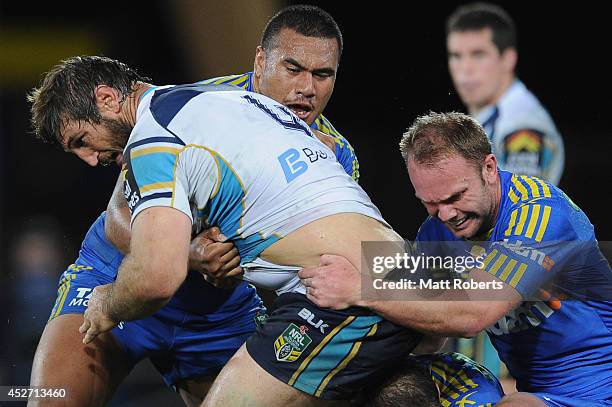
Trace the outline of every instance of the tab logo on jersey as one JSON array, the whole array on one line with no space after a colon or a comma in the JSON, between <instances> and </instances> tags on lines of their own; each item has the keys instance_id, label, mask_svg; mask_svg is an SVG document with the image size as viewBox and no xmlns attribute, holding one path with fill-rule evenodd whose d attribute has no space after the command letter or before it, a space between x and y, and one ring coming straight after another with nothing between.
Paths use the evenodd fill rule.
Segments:
<instances>
[{"instance_id":1,"label":"tab logo on jersey","mask_svg":"<svg viewBox=\"0 0 612 407\"><path fill-rule=\"evenodd\" d=\"M86 307L88 306L88 302L92 294L93 290L94 289L88 288L86 288L80 287L76 289L77 293L76 297L71 300L69 304L69 306L82 306Z\"/></svg>"},{"instance_id":2,"label":"tab logo on jersey","mask_svg":"<svg viewBox=\"0 0 612 407\"><path fill-rule=\"evenodd\" d=\"M329 325L325 323L322 319L319 319L316 323L314 322L315 316L311 311L305 308L302 308L298 314L299 316L305 320L316 329L319 329L322 334L325 334L325 328L329 328Z\"/></svg>"},{"instance_id":3,"label":"tab logo on jersey","mask_svg":"<svg viewBox=\"0 0 612 407\"><path fill-rule=\"evenodd\" d=\"M302 325L299 327L292 322L274 342L275 355L277 360L283 362L292 362L298 359L304 351L310 344L313 340L305 333L309 330L306 326Z\"/></svg>"}]
</instances>

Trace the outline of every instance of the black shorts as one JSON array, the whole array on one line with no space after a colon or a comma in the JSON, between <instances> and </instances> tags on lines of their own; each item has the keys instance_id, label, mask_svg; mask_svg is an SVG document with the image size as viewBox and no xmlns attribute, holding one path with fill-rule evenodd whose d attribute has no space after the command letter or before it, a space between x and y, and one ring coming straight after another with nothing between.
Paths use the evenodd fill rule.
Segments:
<instances>
[{"instance_id":1,"label":"black shorts","mask_svg":"<svg viewBox=\"0 0 612 407\"><path fill-rule=\"evenodd\" d=\"M333 400L348 400L366 386L374 385L385 379L395 365L415 347L422 337L421 333L398 326L363 308L355 307L340 311L320 308L301 294L291 293L279 296L276 301L276 309L247 341L246 346L251 357L271 375L297 389L319 398Z\"/></svg>"}]
</instances>

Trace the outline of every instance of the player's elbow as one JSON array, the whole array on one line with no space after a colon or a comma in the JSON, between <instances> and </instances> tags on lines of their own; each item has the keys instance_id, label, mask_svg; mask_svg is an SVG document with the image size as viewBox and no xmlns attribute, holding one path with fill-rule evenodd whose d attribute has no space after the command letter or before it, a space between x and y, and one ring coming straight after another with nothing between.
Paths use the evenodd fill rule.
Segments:
<instances>
[{"instance_id":1,"label":"player's elbow","mask_svg":"<svg viewBox=\"0 0 612 407\"><path fill-rule=\"evenodd\" d=\"M187 271L181 272L175 269L165 269L158 267L152 267L145 278L144 286L141 292L143 297L146 297L146 300L153 302L167 302L174 296L185 279Z\"/></svg>"},{"instance_id":2,"label":"player's elbow","mask_svg":"<svg viewBox=\"0 0 612 407\"><path fill-rule=\"evenodd\" d=\"M457 328L459 328L458 336L466 338L472 338L476 337L479 333L485 330L489 325L486 320L480 314L475 313L473 314L465 314L462 320L461 326Z\"/></svg>"},{"instance_id":3,"label":"player's elbow","mask_svg":"<svg viewBox=\"0 0 612 407\"><path fill-rule=\"evenodd\" d=\"M479 326L470 325L466 325L463 330L462 329L458 336L465 338L473 338L477 336L479 332L483 331L477 327Z\"/></svg>"},{"instance_id":4,"label":"player's elbow","mask_svg":"<svg viewBox=\"0 0 612 407\"><path fill-rule=\"evenodd\" d=\"M169 301L173 297L176 292L179 289L167 284L151 284L143 294L143 295L148 302L157 302L164 303Z\"/></svg>"}]
</instances>

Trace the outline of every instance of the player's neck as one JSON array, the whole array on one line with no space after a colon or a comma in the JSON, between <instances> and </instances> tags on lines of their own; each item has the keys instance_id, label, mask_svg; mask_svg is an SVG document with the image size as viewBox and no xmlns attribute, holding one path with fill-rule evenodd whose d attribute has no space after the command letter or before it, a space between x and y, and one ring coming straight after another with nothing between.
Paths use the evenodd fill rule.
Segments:
<instances>
[{"instance_id":1,"label":"player's neck","mask_svg":"<svg viewBox=\"0 0 612 407\"><path fill-rule=\"evenodd\" d=\"M253 92L257 93L261 93L260 90L259 76L258 78L255 74L256 73L253 73L252 78L252 88Z\"/></svg>"},{"instance_id":2,"label":"player's neck","mask_svg":"<svg viewBox=\"0 0 612 407\"><path fill-rule=\"evenodd\" d=\"M136 119L136 115L139 103L142 96L152 85L145 83L141 82L137 82L134 86L132 93L125 100L122 105L121 114L121 119L132 126L135 126Z\"/></svg>"},{"instance_id":3,"label":"player's neck","mask_svg":"<svg viewBox=\"0 0 612 407\"><path fill-rule=\"evenodd\" d=\"M497 222L497 220L499 216L499 212L501 205L502 190L502 186L501 179L499 173L497 175L497 181L495 186L494 187L494 197L493 201L494 205L493 212L494 215L492 221L492 228Z\"/></svg>"}]
</instances>

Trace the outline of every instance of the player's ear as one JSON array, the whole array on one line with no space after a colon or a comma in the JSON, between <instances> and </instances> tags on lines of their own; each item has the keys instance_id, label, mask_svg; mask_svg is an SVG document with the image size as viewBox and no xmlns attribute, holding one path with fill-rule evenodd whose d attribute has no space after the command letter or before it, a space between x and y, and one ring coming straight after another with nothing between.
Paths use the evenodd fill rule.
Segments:
<instances>
[{"instance_id":1,"label":"player's ear","mask_svg":"<svg viewBox=\"0 0 612 407\"><path fill-rule=\"evenodd\" d=\"M503 64L506 72L513 73L515 69L518 59L518 54L516 48L510 47L504 50L501 55Z\"/></svg>"},{"instance_id":2,"label":"player's ear","mask_svg":"<svg viewBox=\"0 0 612 407\"><path fill-rule=\"evenodd\" d=\"M258 77L259 78L262 76L265 64L265 58L266 56L265 51L262 46L258 46L256 49L256 53L254 63L254 76Z\"/></svg>"},{"instance_id":3,"label":"player's ear","mask_svg":"<svg viewBox=\"0 0 612 407\"><path fill-rule=\"evenodd\" d=\"M94 90L94 94L96 102L98 108L100 113L107 111L114 113L119 113L121 110L121 96L118 90L106 85L98 85Z\"/></svg>"},{"instance_id":4,"label":"player's ear","mask_svg":"<svg viewBox=\"0 0 612 407\"><path fill-rule=\"evenodd\" d=\"M485 157L482 166L482 177L485 182L491 184L496 182L498 173L498 165L497 160L494 154L490 154Z\"/></svg>"}]
</instances>

